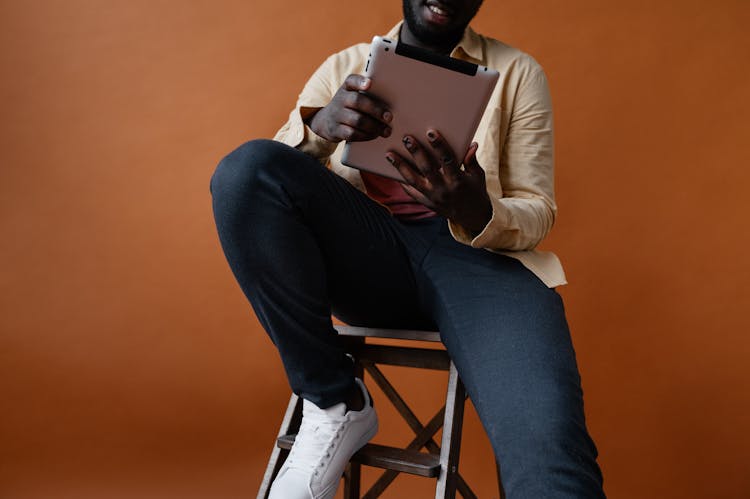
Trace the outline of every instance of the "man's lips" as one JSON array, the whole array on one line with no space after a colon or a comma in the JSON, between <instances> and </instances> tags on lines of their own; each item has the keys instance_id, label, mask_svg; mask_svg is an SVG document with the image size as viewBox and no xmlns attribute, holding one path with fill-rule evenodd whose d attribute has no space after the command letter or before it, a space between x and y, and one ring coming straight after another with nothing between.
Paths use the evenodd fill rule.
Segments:
<instances>
[{"instance_id":1,"label":"man's lips","mask_svg":"<svg viewBox=\"0 0 750 499\"><path fill-rule=\"evenodd\" d=\"M452 8L445 4L436 0L429 0L425 2L426 10L426 14L427 20L437 24L444 24L449 22L455 13Z\"/></svg>"}]
</instances>

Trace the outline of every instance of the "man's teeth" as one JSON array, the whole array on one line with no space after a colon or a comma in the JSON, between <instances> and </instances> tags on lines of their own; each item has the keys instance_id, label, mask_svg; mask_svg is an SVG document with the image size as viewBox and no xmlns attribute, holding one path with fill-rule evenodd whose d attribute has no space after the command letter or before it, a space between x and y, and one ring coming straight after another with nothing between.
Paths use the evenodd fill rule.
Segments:
<instances>
[{"instance_id":1,"label":"man's teeth","mask_svg":"<svg viewBox=\"0 0 750 499\"><path fill-rule=\"evenodd\" d=\"M429 5L428 8L433 12L439 15L444 16L448 16L448 12L434 5Z\"/></svg>"}]
</instances>

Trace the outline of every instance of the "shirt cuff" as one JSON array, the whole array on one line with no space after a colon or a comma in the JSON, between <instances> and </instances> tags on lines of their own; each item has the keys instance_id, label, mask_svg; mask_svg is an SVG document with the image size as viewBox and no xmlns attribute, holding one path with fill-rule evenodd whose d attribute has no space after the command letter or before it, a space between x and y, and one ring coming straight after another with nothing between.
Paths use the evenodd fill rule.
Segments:
<instances>
[{"instance_id":1,"label":"shirt cuff","mask_svg":"<svg viewBox=\"0 0 750 499\"><path fill-rule=\"evenodd\" d=\"M496 198L491 198L492 210L492 215L489 221L483 229L476 236L462 226L449 220L449 229L452 235L457 241L476 248L488 248L492 249L492 241L497 233L509 230L513 230L518 228L514 221L510 210Z\"/></svg>"}]
</instances>

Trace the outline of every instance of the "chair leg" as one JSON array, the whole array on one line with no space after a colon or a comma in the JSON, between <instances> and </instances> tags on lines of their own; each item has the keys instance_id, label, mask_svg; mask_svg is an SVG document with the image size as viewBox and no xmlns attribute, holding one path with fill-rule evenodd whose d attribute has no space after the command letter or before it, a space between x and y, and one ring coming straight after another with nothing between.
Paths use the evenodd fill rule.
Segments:
<instances>
[{"instance_id":1,"label":"chair leg","mask_svg":"<svg viewBox=\"0 0 750 499\"><path fill-rule=\"evenodd\" d=\"M274 445L259 491L257 495L257 499L266 499L270 491L271 485L288 455L290 451L279 448L275 440ZM299 428L302 416L302 399L295 394L292 394L285 414L281 424L277 438L292 433L296 433Z\"/></svg>"},{"instance_id":2,"label":"chair leg","mask_svg":"<svg viewBox=\"0 0 750 499\"><path fill-rule=\"evenodd\" d=\"M361 465L358 463L353 463L351 462L347 464L344 475L344 488L343 499L359 499L360 495L361 471Z\"/></svg>"},{"instance_id":3,"label":"chair leg","mask_svg":"<svg viewBox=\"0 0 750 499\"><path fill-rule=\"evenodd\" d=\"M440 457L441 472L436 489L436 499L454 499L456 495L456 490L458 479L458 467L460 454L461 436L466 395L464 386L458 375L455 365L451 361L449 373L447 396Z\"/></svg>"},{"instance_id":4,"label":"chair leg","mask_svg":"<svg viewBox=\"0 0 750 499\"><path fill-rule=\"evenodd\" d=\"M361 464L349 462L345 468L344 477L344 499L359 499L360 495L361 471ZM360 362L355 361L354 372L355 376L364 381L364 368ZM347 338L349 346L360 346L364 344L364 338Z\"/></svg>"}]
</instances>

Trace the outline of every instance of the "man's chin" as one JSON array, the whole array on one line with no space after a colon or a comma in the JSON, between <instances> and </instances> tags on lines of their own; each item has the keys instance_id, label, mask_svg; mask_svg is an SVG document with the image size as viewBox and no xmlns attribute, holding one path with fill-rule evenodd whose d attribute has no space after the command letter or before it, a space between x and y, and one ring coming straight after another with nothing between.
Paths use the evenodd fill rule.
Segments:
<instances>
[{"instance_id":1,"label":"man's chin","mask_svg":"<svg viewBox=\"0 0 750 499\"><path fill-rule=\"evenodd\" d=\"M418 40L423 43L429 45L444 45L448 42L457 43L463 35L465 28L447 27L428 27L423 25L413 26L409 25L409 29Z\"/></svg>"},{"instance_id":2,"label":"man's chin","mask_svg":"<svg viewBox=\"0 0 750 499\"><path fill-rule=\"evenodd\" d=\"M465 27L460 26L456 26L457 19L444 16L440 16L430 12L426 4L420 2L419 7L409 0L403 0L404 14L404 18L410 32L422 43L429 46L439 47L452 43L457 43L463 35Z\"/></svg>"}]
</instances>

